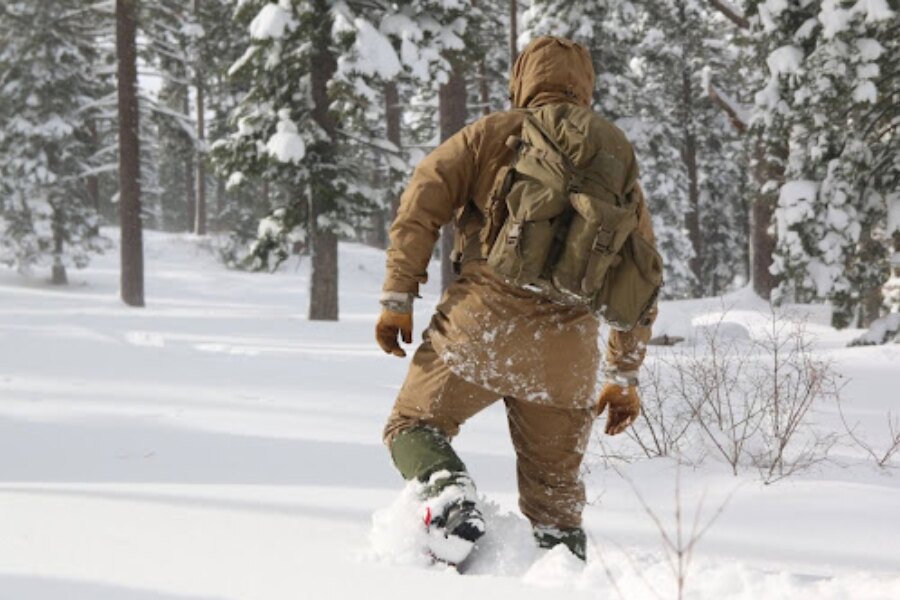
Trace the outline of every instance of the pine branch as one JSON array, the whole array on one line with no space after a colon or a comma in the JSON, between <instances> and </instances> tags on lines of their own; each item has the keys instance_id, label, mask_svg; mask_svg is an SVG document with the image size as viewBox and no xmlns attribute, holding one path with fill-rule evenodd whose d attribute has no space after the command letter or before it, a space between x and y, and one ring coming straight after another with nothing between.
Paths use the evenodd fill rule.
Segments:
<instances>
[{"instance_id":1,"label":"pine branch","mask_svg":"<svg viewBox=\"0 0 900 600\"><path fill-rule=\"evenodd\" d=\"M708 88L708 94L711 100L727 114L732 124L740 134L746 133L747 129L746 119L741 115L739 110L722 94L720 93L714 85L710 84Z\"/></svg>"}]
</instances>

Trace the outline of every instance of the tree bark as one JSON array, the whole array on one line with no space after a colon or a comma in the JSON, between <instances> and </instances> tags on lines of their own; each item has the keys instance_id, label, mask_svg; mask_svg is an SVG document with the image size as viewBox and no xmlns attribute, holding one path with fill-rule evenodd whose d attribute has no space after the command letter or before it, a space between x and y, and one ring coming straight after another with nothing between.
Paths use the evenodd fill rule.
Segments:
<instances>
[{"instance_id":1,"label":"tree bark","mask_svg":"<svg viewBox=\"0 0 900 600\"><path fill-rule=\"evenodd\" d=\"M224 178L220 177L216 177L216 215L214 222L216 231L223 232L223 216L225 211L226 183Z\"/></svg>"},{"instance_id":2,"label":"tree bark","mask_svg":"<svg viewBox=\"0 0 900 600\"><path fill-rule=\"evenodd\" d=\"M712 6L741 29L749 29L750 26L749 21L744 15L738 12L729 4L720 0L709 0Z\"/></svg>"},{"instance_id":3,"label":"tree bark","mask_svg":"<svg viewBox=\"0 0 900 600\"><path fill-rule=\"evenodd\" d=\"M517 14L518 4L518 0L509 0L509 10L510 24L508 48L509 54L509 67L511 71L518 56L517 42L518 32Z\"/></svg>"},{"instance_id":4,"label":"tree bark","mask_svg":"<svg viewBox=\"0 0 900 600\"><path fill-rule=\"evenodd\" d=\"M119 142L119 174L120 190L119 199L121 250L121 297L127 305L139 307L144 306L144 288L140 178L139 116L137 91L136 44L136 0L116 0L116 31L118 90Z\"/></svg>"},{"instance_id":5,"label":"tree bark","mask_svg":"<svg viewBox=\"0 0 900 600\"><path fill-rule=\"evenodd\" d=\"M101 211L100 188L100 181L98 175L89 175L86 179L85 183L87 192L97 216L99 222ZM92 118L87 125L92 147L94 152L98 151L100 147L99 135L97 129L96 123Z\"/></svg>"},{"instance_id":6,"label":"tree bark","mask_svg":"<svg viewBox=\"0 0 900 600\"><path fill-rule=\"evenodd\" d=\"M68 282L65 265L62 258L64 249L65 237L64 216L62 210L59 206L54 205L52 215L52 227L54 248L52 269L51 274L51 283L55 285L66 285ZM48 149L48 155L54 152ZM54 167L52 171L57 172Z\"/></svg>"},{"instance_id":7,"label":"tree bark","mask_svg":"<svg viewBox=\"0 0 900 600\"><path fill-rule=\"evenodd\" d=\"M311 42L314 49L311 59L310 77L314 107L312 113L314 119L326 134L329 139L315 144L314 151L319 155L316 167L312 171L308 188L310 245L311 249L311 264L309 320L338 320L339 309L338 286L338 239L334 232L320 224L319 216L325 214L334 202L334 167L336 156L335 148L337 127L334 117L330 112L327 86L336 71L337 63L331 48L330 32L333 26L329 3L325 0L313 0L314 22Z\"/></svg>"},{"instance_id":8,"label":"tree bark","mask_svg":"<svg viewBox=\"0 0 900 600\"><path fill-rule=\"evenodd\" d=\"M204 93L202 82L198 81L197 86L197 138L198 147L196 155L196 214L194 231L198 235L206 235L207 231L206 175L205 154Z\"/></svg>"},{"instance_id":9,"label":"tree bark","mask_svg":"<svg viewBox=\"0 0 900 600\"><path fill-rule=\"evenodd\" d=\"M402 108L400 104L399 92L396 79L385 83L384 94L386 121L386 134L387 140L393 144L399 151L402 147L401 130ZM391 222L395 218L399 208L400 198L398 194L394 194L391 190L392 195L391 200Z\"/></svg>"},{"instance_id":10,"label":"tree bark","mask_svg":"<svg viewBox=\"0 0 900 600\"><path fill-rule=\"evenodd\" d=\"M763 188L769 180L781 183L784 178L783 161L769 161L765 155L766 150L761 140L757 144L757 165L755 175L757 192L751 203L751 244L750 248L752 284L755 293L765 300L770 300L772 292L778 284L778 280L770 271L776 246L776 238L770 230L777 200L777 192L762 192ZM775 155L787 155L783 149L775 149Z\"/></svg>"},{"instance_id":11,"label":"tree bark","mask_svg":"<svg viewBox=\"0 0 900 600\"><path fill-rule=\"evenodd\" d=\"M194 227L196 211L196 195L195 174L194 153L193 149L188 151L185 157L184 172L184 183L187 203L185 219L184 223L185 231L190 232L194 232ZM183 108L183 112L188 118L190 115L190 105L187 87L184 87Z\"/></svg>"},{"instance_id":12,"label":"tree bark","mask_svg":"<svg viewBox=\"0 0 900 600\"><path fill-rule=\"evenodd\" d=\"M477 80L479 92L479 99L480 109L483 116L489 115L491 111L490 90L487 65L485 57L485 53L482 53L477 63ZM478 7L478 0L471 0L473 8Z\"/></svg>"},{"instance_id":13,"label":"tree bark","mask_svg":"<svg viewBox=\"0 0 900 600\"><path fill-rule=\"evenodd\" d=\"M206 235L207 229L206 185L205 154L205 110L203 73L200 67L200 59L199 54L195 58L195 71L196 105L197 118L196 122L197 132L196 171L196 211L194 232L198 235ZM199 18L199 0L193 0L193 11L195 18Z\"/></svg>"},{"instance_id":14,"label":"tree bark","mask_svg":"<svg viewBox=\"0 0 900 600\"><path fill-rule=\"evenodd\" d=\"M467 92L462 61L457 57L452 57L450 61L452 66L450 76L446 84L440 86L439 93L439 119L440 137L443 142L464 127L466 123L467 102ZM442 228L440 249L441 263L441 285L443 291L458 278L452 267L452 254L455 240L454 223L449 223Z\"/></svg>"},{"instance_id":15,"label":"tree bark","mask_svg":"<svg viewBox=\"0 0 900 600\"><path fill-rule=\"evenodd\" d=\"M693 128L694 124L693 95L691 76L691 71L687 63L689 50L683 46L682 51L682 60L686 62L682 66L682 125L683 135L682 158L688 178L688 211L685 217L685 224L693 251L693 256L689 261L688 265L694 276L694 297L698 296L703 287L701 268L703 261L703 249L700 228L699 186L697 160L697 142ZM688 24L685 4L682 0L679 4L679 18L682 29L686 31Z\"/></svg>"},{"instance_id":16,"label":"tree bark","mask_svg":"<svg viewBox=\"0 0 900 600\"><path fill-rule=\"evenodd\" d=\"M883 300L882 287L879 282L864 289L859 290L861 299L859 310L859 318L856 326L862 328L869 328L873 322L881 316ZM864 264L877 263L884 250L882 244L874 238L872 222L864 222L858 244L860 257Z\"/></svg>"}]
</instances>

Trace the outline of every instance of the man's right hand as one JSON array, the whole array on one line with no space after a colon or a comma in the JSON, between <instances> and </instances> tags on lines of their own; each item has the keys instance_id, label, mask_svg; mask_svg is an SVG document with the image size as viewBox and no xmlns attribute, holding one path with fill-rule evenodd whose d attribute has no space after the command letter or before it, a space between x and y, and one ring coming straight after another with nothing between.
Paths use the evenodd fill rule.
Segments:
<instances>
[{"instance_id":1,"label":"man's right hand","mask_svg":"<svg viewBox=\"0 0 900 600\"><path fill-rule=\"evenodd\" d=\"M376 326L376 338L378 343L385 352L400 357L405 357L406 353L400 346L398 339L398 334L402 334L402 341L408 344L412 342L412 313L397 313L384 308Z\"/></svg>"},{"instance_id":2,"label":"man's right hand","mask_svg":"<svg viewBox=\"0 0 900 600\"><path fill-rule=\"evenodd\" d=\"M387 291L382 293L381 302L383 310L376 326L376 339L381 348L387 353L400 357L406 357L406 352L399 346L398 335L402 336L403 343L412 343L412 306L414 295L410 293L404 293Z\"/></svg>"}]
</instances>

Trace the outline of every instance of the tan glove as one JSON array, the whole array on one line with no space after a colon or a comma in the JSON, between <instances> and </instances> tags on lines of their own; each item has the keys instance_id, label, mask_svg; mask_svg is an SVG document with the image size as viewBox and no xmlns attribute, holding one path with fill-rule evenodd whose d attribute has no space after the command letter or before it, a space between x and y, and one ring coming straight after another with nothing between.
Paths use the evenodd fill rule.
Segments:
<instances>
[{"instance_id":1,"label":"tan glove","mask_svg":"<svg viewBox=\"0 0 900 600\"><path fill-rule=\"evenodd\" d=\"M601 415L605 409L609 407L605 429L605 433L609 435L616 435L622 432L635 421L640 414L640 400L636 385L623 386L613 383L606 383L602 390L596 406L596 416Z\"/></svg>"},{"instance_id":2,"label":"tan glove","mask_svg":"<svg viewBox=\"0 0 900 600\"><path fill-rule=\"evenodd\" d=\"M376 326L376 339L381 348L387 353L400 357L405 357L406 353L400 346L398 339L398 334L402 335L402 341L408 344L412 342L412 313L398 313L384 308Z\"/></svg>"}]
</instances>

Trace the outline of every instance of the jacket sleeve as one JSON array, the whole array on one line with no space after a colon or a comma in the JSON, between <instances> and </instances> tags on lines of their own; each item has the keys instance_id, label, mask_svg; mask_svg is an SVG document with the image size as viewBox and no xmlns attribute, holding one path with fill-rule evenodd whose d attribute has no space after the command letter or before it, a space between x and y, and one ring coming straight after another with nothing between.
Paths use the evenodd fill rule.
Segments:
<instances>
[{"instance_id":1,"label":"jacket sleeve","mask_svg":"<svg viewBox=\"0 0 900 600\"><path fill-rule=\"evenodd\" d=\"M390 230L390 241L387 253L387 268L383 291L418 293L419 285L427 282L427 267L442 226L450 222L456 210L467 203L476 175L477 156L475 150L480 139L479 128L476 123L466 127L444 142L420 162L401 198L398 212Z\"/></svg>"},{"instance_id":2,"label":"jacket sleeve","mask_svg":"<svg viewBox=\"0 0 900 600\"><path fill-rule=\"evenodd\" d=\"M608 340L607 349L607 364L608 376L614 379L616 375L623 377L636 377L638 370L643 362L646 352L646 346L651 337L653 324L658 314L658 309L655 305L651 310L644 324L639 325L627 332L616 330L611 330ZM651 216L647 207L642 191L638 184L637 191L639 198L639 215L637 233L655 247L656 245Z\"/></svg>"}]
</instances>

